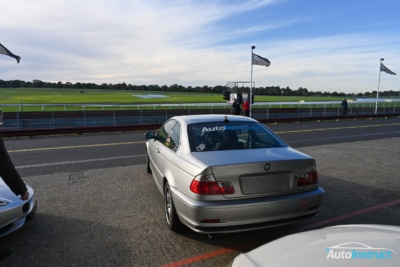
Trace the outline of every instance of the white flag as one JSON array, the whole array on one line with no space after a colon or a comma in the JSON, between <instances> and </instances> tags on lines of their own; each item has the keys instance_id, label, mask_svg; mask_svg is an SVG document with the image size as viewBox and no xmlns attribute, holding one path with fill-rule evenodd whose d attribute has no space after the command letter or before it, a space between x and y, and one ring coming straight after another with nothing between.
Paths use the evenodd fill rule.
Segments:
<instances>
[{"instance_id":1,"label":"white flag","mask_svg":"<svg viewBox=\"0 0 400 267\"><path fill-rule=\"evenodd\" d=\"M18 61L16 62L19 63L21 58L18 56L14 54L1 44L0 45L0 54L6 55L14 58Z\"/></svg>"},{"instance_id":2,"label":"white flag","mask_svg":"<svg viewBox=\"0 0 400 267\"><path fill-rule=\"evenodd\" d=\"M260 65L268 67L271 64L269 60L258 55L253 53L252 56L252 64L255 65Z\"/></svg>"},{"instance_id":3,"label":"white flag","mask_svg":"<svg viewBox=\"0 0 400 267\"><path fill-rule=\"evenodd\" d=\"M385 72L389 74L396 75L396 73L395 73L389 69L381 63L380 70L381 71Z\"/></svg>"}]
</instances>

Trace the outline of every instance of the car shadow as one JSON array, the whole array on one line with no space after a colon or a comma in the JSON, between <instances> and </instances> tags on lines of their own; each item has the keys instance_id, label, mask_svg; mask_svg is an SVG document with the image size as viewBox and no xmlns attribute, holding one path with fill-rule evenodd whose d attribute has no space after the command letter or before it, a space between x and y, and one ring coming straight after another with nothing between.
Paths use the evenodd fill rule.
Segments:
<instances>
[{"instance_id":1,"label":"car shadow","mask_svg":"<svg viewBox=\"0 0 400 267\"><path fill-rule=\"evenodd\" d=\"M127 246L126 235L126 231L99 223L76 219L38 213L33 220L28 221L22 228L11 234L0 239L0 249L10 248L13 253L4 259L0 260L0 266L129 266L136 261L135 258L140 258L140 252L132 253L131 247Z\"/></svg>"}]
</instances>

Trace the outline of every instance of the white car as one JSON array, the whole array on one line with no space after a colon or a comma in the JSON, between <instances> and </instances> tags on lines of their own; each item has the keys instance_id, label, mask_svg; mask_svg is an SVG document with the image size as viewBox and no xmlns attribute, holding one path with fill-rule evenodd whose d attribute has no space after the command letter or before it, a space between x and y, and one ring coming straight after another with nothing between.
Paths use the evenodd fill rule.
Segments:
<instances>
[{"instance_id":1,"label":"white car","mask_svg":"<svg viewBox=\"0 0 400 267\"><path fill-rule=\"evenodd\" d=\"M25 223L25 221L34 217L37 207L37 202L34 196L34 191L32 187L26 183L27 188L29 192L29 200L21 200L20 197L15 195L4 182L0 177L0 237L4 236L22 227Z\"/></svg>"},{"instance_id":2,"label":"white car","mask_svg":"<svg viewBox=\"0 0 400 267\"><path fill-rule=\"evenodd\" d=\"M165 215L168 226L172 230L177 231L184 225L199 233L216 234L253 230L290 223L312 217L317 213L323 198L324 190L319 187L318 176L315 159L290 147L267 127L263 124L248 117L228 115L193 115L191 116L177 116L170 119L155 133L149 132L145 133L147 154L147 171L152 174L158 188L164 197Z\"/></svg>"},{"instance_id":3,"label":"white car","mask_svg":"<svg viewBox=\"0 0 400 267\"><path fill-rule=\"evenodd\" d=\"M400 226L378 225L364 224L366 225L342 225L307 231L285 236L276 240L263 245L249 252L238 255L230 266L233 267L240 267L244 266L248 267L291 266L303 266L316 267L322 266L327 267L332 266L343 267L388 266L400 266Z\"/></svg>"}]
</instances>

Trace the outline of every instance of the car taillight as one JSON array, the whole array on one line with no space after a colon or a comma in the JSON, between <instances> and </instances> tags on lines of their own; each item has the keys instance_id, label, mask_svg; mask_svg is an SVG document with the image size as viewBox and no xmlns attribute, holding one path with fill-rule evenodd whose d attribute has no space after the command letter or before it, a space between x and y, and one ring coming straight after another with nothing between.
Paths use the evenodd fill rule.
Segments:
<instances>
[{"instance_id":1,"label":"car taillight","mask_svg":"<svg viewBox=\"0 0 400 267\"><path fill-rule=\"evenodd\" d=\"M213 176L214 175L198 175L193 180L190 186L190 190L195 194L208 195L231 194L234 194L235 191L233 185L229 182L217 182Z\"/></svg>"},{"instance_id":2,"label":"car taillight","mask_svg":"<svg viewBox=\"0 0 400 267\"><path fill-rule=\"evenodd\" d=\"M318 172L314 171L306 174L301 175L298 180L297 185L300 186L305 186L318 183Z\"/></svg>"}]
</instances>

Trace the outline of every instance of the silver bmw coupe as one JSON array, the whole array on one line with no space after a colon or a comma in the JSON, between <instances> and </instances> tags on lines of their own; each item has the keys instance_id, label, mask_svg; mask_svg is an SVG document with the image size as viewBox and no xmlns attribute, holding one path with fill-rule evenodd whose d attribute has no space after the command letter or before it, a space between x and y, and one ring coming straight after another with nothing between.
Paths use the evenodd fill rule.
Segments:
<instances>
[{"instance_id":1,"label":"silver bmw coupe","mask_svg":"<svg viewBox=\"0 0 400 267\"><path fill-rule=\"evenodd\" d=\"M166 121L158 131L145 133L147 153L147 172L151 173L158 188L164 198L165 216L168 227L174 231L179 231L183 225L199 233L216 234L253 230L290 223L312 217L317 213L323 199L324 191L319 185L315 159L290 147L267 127L256 120L247 117L228 115L192 115L190 116L177 116Z\"/></svg>"}]
</instances>

